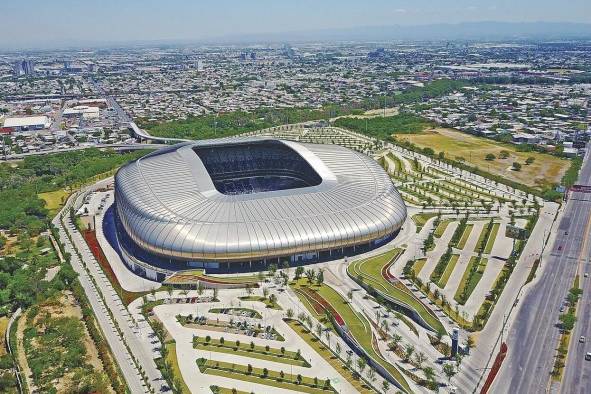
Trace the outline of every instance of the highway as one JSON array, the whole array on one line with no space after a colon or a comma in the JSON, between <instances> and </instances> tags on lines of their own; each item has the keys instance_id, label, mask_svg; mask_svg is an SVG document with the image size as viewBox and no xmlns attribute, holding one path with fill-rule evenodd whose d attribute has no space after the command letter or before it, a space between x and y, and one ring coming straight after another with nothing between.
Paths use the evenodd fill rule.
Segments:
<instances>
[{"instance_id":1,"label":"highway","mask_svg":"<svg viewBox=\"0 0 591 394\"><path fill-rule=\"evenodd\" d=\"M509 352L491 391L495 393L540 393L556 391L556 385L552 386L551 373L560 334L558 320L560 309L573 282L580 261L588 259L589 253L589 232L591 228L591 196L580 193L573 193L566 206L548 259L542 261L541 274L539 278L519 302L520 306L509 331L507 340ZM591 163L586 155L578 183L587 185L591 185ZM588 392L588 390L580 391L574 387L564 385L569 388L563 392ZM569 370L569 374L577 375L581 372ZM586 328L589 329L587 319Z\"/></svg>"},{"instance_id":2,"label":"highway","mask_svg":"<svg viewBox=\"0 0 591 394\"><path fill-rule=\"evenodd\" d=\"M587 252L579 263L580 283L583 292L578 305L577 316L577 321L574 328L569 348L560 393L587 394L590 390L589 386L591 381L591 362L584 359L586 353L591 351L591 345L589 341L591 334L591 277L585 278L584 273L591 273L590 254L591 242L588 238ZM586 340L582 343L578 341L581 336L585 336Z\"/></svg>"}]
</instances>

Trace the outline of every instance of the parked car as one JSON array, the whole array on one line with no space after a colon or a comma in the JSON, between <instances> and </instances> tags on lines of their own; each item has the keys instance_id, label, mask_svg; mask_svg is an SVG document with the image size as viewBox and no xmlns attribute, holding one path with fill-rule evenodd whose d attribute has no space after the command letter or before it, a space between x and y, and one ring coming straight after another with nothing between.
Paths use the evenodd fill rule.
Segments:
<instances>
[{"instance_id":1,"label":"parked car","mask_svg":"<svg viewBox=\"0 0 591 394\"><path fill-rule=\"evenodd\" d=\"M591 352L587 352L585 356L585 360L587 361L591 361Z\"/></svg>"},{"instance_id":2,"label":"parked car","mask_svg":"<svg viewBox=\"0 0 591 394\"><path fill-rule=\"evenodd\" d=\"M585 336L581 336L579 339L580 344L581 343L585 343L586 339Z\"/></svg>"}]
</instances>

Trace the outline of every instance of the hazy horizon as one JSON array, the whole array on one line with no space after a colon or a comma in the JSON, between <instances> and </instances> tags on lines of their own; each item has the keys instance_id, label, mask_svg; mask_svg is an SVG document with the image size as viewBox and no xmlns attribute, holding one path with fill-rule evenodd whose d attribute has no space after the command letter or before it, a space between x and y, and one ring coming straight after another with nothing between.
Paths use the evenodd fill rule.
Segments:
<instances>
[{"instance_id":1,"label":"hazy horizon","mask_svg":"<svg viewBox=\"0 0 591 394\"><path fill-rule=\"evenodd\" d=\"M0 48L8 49L29 48L43 48L67 45L88 45L105 43L197 41L210 41L230 37L276 35L297 32L404 26L493 21L498 22L548 22L591 23L591 1L573 0L565 4L546 0L525 0L515 4L510 1L458 0L445 5L441 2L428 0L400 1L374 0L370 4L348 0L327 0L320 2L305 0L287 3L265 0L242 2L238 0L221 0L214 3L197 3L175 0L165 2L130 0L123 2L108 0L98 3L83 3L67 0L48 2L31 0L19 2L11 2L3 5L4 22L0 26Z\"/></svg>"}]
</instances>

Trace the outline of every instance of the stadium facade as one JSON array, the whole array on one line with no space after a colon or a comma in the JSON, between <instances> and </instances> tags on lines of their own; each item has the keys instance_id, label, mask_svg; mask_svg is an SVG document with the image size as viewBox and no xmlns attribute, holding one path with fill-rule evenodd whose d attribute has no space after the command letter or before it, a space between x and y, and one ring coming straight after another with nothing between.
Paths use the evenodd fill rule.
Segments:
<instances>
[{"instance_id":1,"label":"stadium facade","mask_svg":"<svg viewBox=\"0 0 591 394\"><path fill-rule=\"evenodd\" d=\"M406 207L400 195L383 169L370 157L337 145L306 144L265 138L246 138L183 143L157 151L127 164L115 176L115 228L120 251L128 267L141 276L160 281L176 271L205 267L209 272L223 272L259 270L272 263L279 264L286 260L292 265L329 260L364 252L388 242L398 232L406 218Z\"/></svg>"}]
</instances>

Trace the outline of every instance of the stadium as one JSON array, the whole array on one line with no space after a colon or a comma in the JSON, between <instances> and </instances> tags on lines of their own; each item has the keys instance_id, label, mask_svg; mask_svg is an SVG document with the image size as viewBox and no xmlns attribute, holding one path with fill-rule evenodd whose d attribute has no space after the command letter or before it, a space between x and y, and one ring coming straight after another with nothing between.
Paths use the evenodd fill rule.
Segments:
<instances>
[{"instance_id":1,"label":"stadium","mask_svg":"<svg viewBox=\"0 0 591 394\"><path fill-rule=\"evenodd\" d=\"M126 265L137 274L152 280L162 281L174 272L203 267L209 272L240 272L262 270L270 264L282 265L286 260L291 266L314 262L331 260L364 252L388 242L396 235L406 218L406 207L387 174L373 159L355 151L335 145L306 144L267 138L242 138L181 143L152 153L122 167L115 176L115 198L113 217L117 245Z\"/></svg>"}]
</instances>

